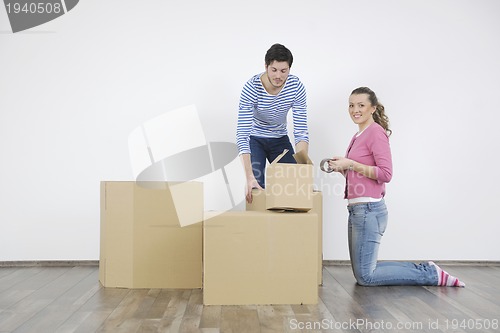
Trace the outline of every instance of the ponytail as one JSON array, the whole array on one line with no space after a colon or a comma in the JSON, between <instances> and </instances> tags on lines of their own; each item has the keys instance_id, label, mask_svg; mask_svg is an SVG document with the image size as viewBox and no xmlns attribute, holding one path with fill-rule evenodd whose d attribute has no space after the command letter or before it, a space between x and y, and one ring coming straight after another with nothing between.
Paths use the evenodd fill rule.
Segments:
<instances>
[{"instance_id":1,"label":"ponytail","mask_svg":"<svg viewBox=\"0 0 500 333\"><path fill-rule=\"evenodd\" d=\"M385 113L385 109L383 105L379 103L376 107L376 109L374 113L373 114L374 121L384 128L387 133L388 137L392 134L392 130L389 127L389 119L387 115Z\"/></svg>"}]
</instances>

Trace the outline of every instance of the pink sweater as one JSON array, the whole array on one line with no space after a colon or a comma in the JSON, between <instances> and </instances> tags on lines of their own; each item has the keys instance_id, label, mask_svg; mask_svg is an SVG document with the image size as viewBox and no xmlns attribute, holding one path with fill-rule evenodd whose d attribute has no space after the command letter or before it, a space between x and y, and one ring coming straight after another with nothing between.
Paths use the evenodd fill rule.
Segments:
<instances>
[{"instance_id":1,"label":"pink sweater","mask_svg":"<svg viewBox=\"0 0 500 333\"><path fill-rule=\"evenodd\" d=\"M362 164L371 166L375 166L376 179L370 179L354 171L346 171L346 193L345 198L349 199L361 197L365 197L382 198L385 194L385 183L388 183L392 177L392 160L389 139L384 129L378 123L373 123L364 130L358 137L354 136L352 139L346 154L346 157Z\"/></svg>"}]
</instances>

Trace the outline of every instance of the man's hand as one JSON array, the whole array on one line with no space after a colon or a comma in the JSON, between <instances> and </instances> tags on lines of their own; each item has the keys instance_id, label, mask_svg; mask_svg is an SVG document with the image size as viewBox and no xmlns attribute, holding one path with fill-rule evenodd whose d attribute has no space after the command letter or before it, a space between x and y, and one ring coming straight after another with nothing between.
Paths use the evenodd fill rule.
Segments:
<instances>
[{"instance_id":1,"label":"man's hand","mask_svg":"<svg viewBox=\"0 0 500 333\"><path fill-rule=\"evenodd\" d=\"M258 183L254 176L253 178L247 179L246 194L246 200L248 203L252 203L253 198L252 197L252 189L255 188L262 190L264 189L258 184Z\"/></svg>"}]
</instances>

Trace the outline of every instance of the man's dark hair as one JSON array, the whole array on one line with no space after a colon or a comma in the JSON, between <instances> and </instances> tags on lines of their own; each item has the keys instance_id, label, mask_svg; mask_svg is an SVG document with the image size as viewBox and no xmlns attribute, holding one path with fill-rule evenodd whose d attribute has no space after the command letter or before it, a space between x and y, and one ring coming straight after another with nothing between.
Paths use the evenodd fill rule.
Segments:
<instances>
[{"instance_id":1,"label":"man's dark hair","mask_svg":"<svg viewBox=\"0 0 500 333\"><path fill-rule=\"evenodd\" d=\"M277 43L273 45L270 48L267 52L265 56L265 62L266 66L268 66L274 61L282 62L286 61L288 63L289 67L291 67L293 62L293 56L290 50L288 49L283 45Z\"/></svg>"}]
</instances>

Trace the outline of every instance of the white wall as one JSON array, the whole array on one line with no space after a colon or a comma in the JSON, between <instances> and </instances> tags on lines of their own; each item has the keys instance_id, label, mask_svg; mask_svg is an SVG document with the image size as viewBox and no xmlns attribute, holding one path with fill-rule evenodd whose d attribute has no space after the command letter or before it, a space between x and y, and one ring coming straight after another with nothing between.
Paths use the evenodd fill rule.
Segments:
<instances>
[{"instance_id":1,"label":"white wall","mask_svg":"<svg viewBox=\"0 0 500 333\"><path fill-rule=\"evenodd\" d=\"M500 135L497 128L500 118L498 108L500 44L498 40L500 4L497 0L319 1L154 1L82 0L71 12L51 22L22 33L11 34L4 6L0 10L0 260L93 260L99 257L99 181L104 180L132 180L127 142L129 133L143 122L180 106L196 103L209 141L235 141L236 111L241 87L250 76L263 70L264 52L276 41L289 47L296 58L291 72L299 76L307 87L311 138L310 155L316 163L326 156L342 154L356 128L348 117L346 104L350 90L363 85L372 87L386 107L394 132L391 141L394 163L394 179L386 188L390 222L380 253L380 259L500 260L499 219L494 212L500 198L497 168ZM343 180L336 176L317 173L316 184L325 192L324 258L329 260L348 259L345 202L342 198Z\"/></svg>"}]
</instances>

